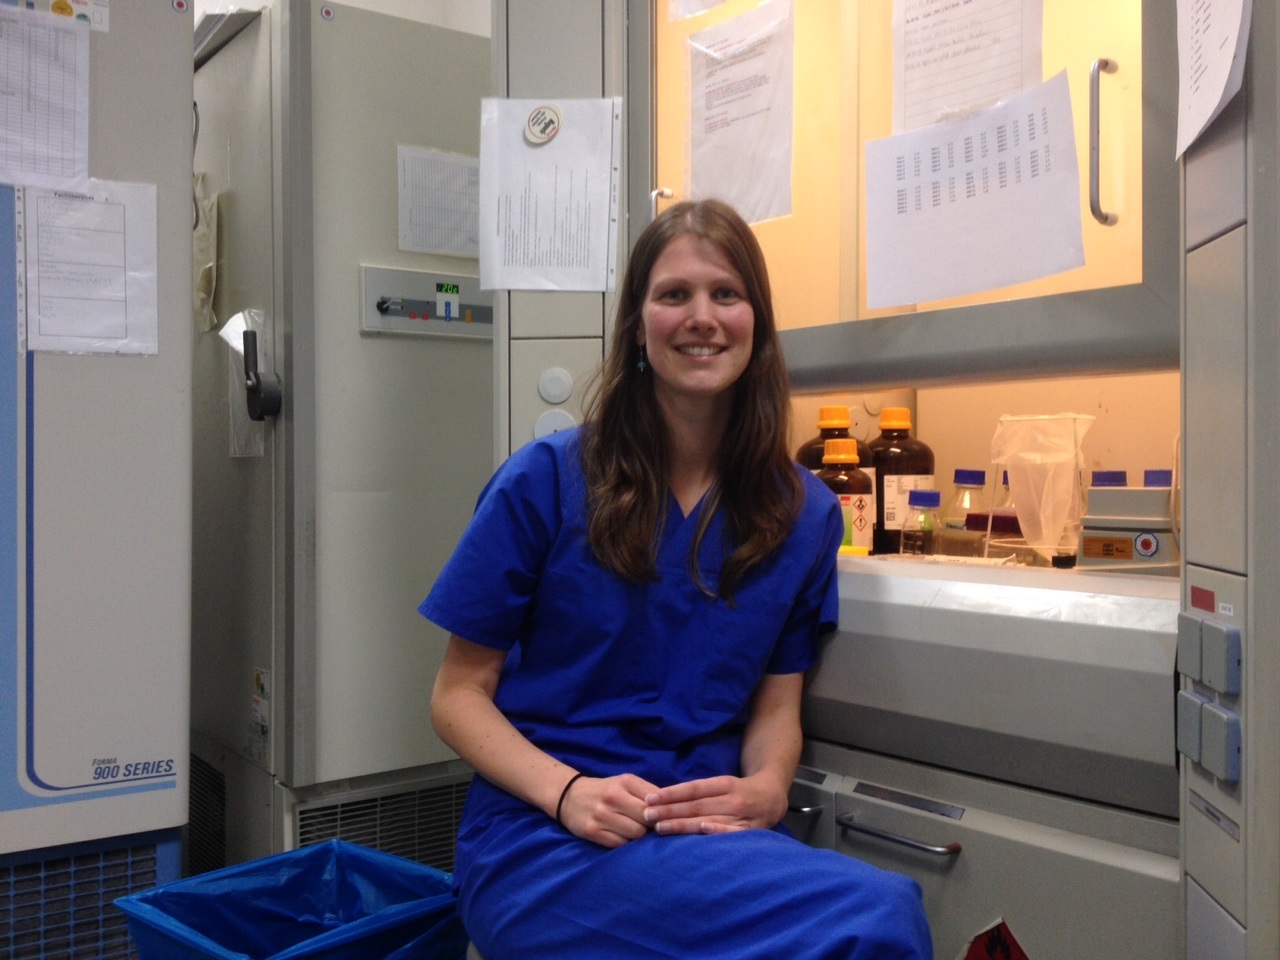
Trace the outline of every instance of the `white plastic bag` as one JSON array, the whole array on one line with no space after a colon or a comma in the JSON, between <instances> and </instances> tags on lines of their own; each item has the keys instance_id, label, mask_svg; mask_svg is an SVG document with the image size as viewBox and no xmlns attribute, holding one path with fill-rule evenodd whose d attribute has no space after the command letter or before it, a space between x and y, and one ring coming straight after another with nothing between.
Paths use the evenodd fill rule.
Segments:
<instances>
[{"instance_id":1,"label":"white plastic bag","mask_svg":"<svg viewBox=\"0 0 1280 960\"><path fill-rule=\"evenodd\" d=\"M1001 416L992 443L992 461L1008 471L1010 491L1023 536L1027 543L1049 562L1060 551L1075 552L1083 513L1083 500L1080 483L1083 460L1081 440L1096 418L1088 415L1065 413L1051 416Z\"/></svg>"},{"instance_id":2,"label":"white plastic bag","mask_svg":"<svg viewBox=\"0 0 1280 960\"><path fill-rule=\"evenodd\" d=\"M193 233L193 308L197 331L206 332L216 329L218 322L213 306L217 277L217 198L210 190L206 173L194 174L193 195L196 212Z\"/></svg>"}]
</instances>

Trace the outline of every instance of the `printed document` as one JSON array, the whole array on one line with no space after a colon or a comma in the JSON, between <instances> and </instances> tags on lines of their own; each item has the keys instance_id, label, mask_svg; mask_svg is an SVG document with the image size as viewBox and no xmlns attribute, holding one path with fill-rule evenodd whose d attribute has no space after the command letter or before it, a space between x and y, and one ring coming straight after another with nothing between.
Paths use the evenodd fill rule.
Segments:
<instances>
[{"instance_id":1,"label":"printed document","mask_svg":"<svg viewBox=\"0 0 1280 960\"><path fill-rule=\"evenodd\" d=\"M1069 90L1065 70L1040 86L972 117L866 143L867 249L867 303L870 308L905 305L984 291L1057 273L1084 264L1079 174Z\"/></svg>"},{"instance_id":2,"label":"printed document","mask_svg":"<svg viewBox=\"0 0 1280 960\"><path fill-rule=\"evenodd\" d=\"M689 195L695 199L716 197L730 203L750 224L791 214L794 28L791 0L770 0L752 11L691 36L691 99L689 140L691 147Z\"/></svg>"},{"instance_id":3,"label":"printed document","mask_svg":"<svg viewBox=\"0 0 1280 960\"><path fill-rule=\"evenodd\" d=\"M72 353L157 354L158 344L156 188L154 184L135 184L90 180L90 193L84 195L28 189L24 191L24 244L28 349Z\"/></svg>"},{"instance_id":4,"label":"printed document","mask_svg":"<svg viewBox=\"0 0 1280 960\"><path fill-rule=\"evenodd\" d=\"M478 229L479 221L479 159L419 147L398 145L398 196L399 250L476 258L479 253Z\"/></svg>"},{"instance_id":5,"label":"printed document","mask_svg":"<svg viewBox=\"0 0 1280 960\"><path fill-rule=\"evenodd\" d=\"M1219 114L1240 89L1242 84L1253 0L1177 0L1177 19L1179 83L1178 123L1175 159L1181 156L1190 145Z\"/></svg>"},{"instance_id":6,"label":"printed document","mask_svg":"<svg viewBox=\"0 0 1280 960\"><path fill-rule=\"evenodd\" d=\"M622 117L621 99L527 100L484 98L481 111L480 202L480 281L482 289L612 291L616 283Z\"/></svg>"},{"instance_id":7,"label":"printed document","mask_svg":"<svg viewBox=\"0 0 1280 960\"><path fill-rule=\"evenodd\" d=\"M89 24L71 18L0 5L0 63L4 66L5 83L0 88L0 183L82 191L88 183L89 67Z\"/></svg>"}]
</instances>

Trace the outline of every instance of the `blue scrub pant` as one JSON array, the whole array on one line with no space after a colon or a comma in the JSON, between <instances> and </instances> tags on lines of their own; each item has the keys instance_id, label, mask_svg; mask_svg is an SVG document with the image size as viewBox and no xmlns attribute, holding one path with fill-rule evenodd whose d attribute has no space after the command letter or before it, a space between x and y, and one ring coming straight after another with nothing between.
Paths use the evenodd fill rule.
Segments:
<instances>
[{"instance_id":1,"label":"blue scrub pant","mask_svg":"<svg viewBox=\"0 0 1280 960\"><path fill-rule=\"evenodd\" d=\"M931 960L933 949L917 883L832 851L811 848L780 832L757 830L718 835L661 837L651 834L611 851L575 838L538 813L541 824L520 816L499 816L467 839L467 863L459 862L459 908L469 934L486 960L585 960L678 958L689 960Z\"/></svg>"}]
</instances>

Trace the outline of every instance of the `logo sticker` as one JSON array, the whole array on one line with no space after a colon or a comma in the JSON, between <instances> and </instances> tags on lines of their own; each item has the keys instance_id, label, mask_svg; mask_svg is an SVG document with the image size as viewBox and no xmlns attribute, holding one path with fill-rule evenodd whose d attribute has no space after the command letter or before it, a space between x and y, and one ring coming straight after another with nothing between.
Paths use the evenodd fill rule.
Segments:
<instances>
[{"instance_id":1,"label":"logo sticker","mask_svg":"<svg viewBox=\"0 0 1280 960\"><path fill-rule=\"evenodd\" d=\"M550 104L545 104L537 107L530 114L527 120L525 130L525 139L534 146L545 144L554 138L561 127L562 117L559 108Z\"/></svg>"}]
</instances>

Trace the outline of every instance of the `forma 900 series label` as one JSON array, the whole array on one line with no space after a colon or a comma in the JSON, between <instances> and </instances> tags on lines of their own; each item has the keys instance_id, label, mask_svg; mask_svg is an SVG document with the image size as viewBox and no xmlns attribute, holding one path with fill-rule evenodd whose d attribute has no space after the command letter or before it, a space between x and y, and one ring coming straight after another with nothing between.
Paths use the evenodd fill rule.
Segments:
<instances>
[{"instance_id":1,"label":"forma 900 series label","mask_svg":"<svg viewBox=\"0 0 1280 960\"><path fill-rule=\"evenodd\" d=\"M175 761L171 758L142 760L127 760L122 763L119 758L93 758L92 780L96 783L155 778L173 775L175 771Z\"/></svg>"}]
</instances>

